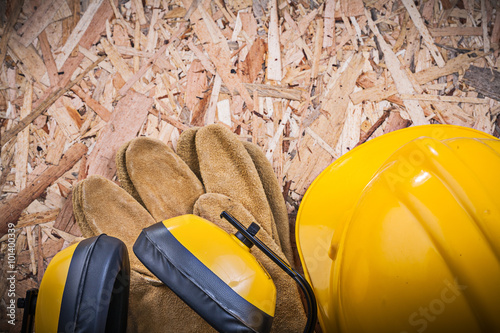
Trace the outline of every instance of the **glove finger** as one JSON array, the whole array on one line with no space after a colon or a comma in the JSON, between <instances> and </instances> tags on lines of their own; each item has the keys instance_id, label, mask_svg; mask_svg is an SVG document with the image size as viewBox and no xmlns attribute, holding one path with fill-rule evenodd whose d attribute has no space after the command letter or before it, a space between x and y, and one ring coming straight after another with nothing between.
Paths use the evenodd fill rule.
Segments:
<instances>
[{"instance_id":1,"label":"glove finger","mask_svg":"<svg viewBox=\"0 0 500 333\"><path fill-rule=\"evenodd\" d=\"M273 230L273 238L276 239L275 232L279 238L281 247L287 259L292 262L293 260L293 256L290 238L290 230L287 210L283 196L275 174L271 165L259 146L248 142L242 142L245 148L249 154L255 166L258 173L274 218L276 230Z\"/></svg>"},{"instance_id":2,"label":"glove finger","mask_svg":"<svg viewBox=\"0 0 500 333\"><path fill-rule=\"evenodd\" d=\"M199 129L198 127L194 127L183 131L179 137L177 144L177 149L176 151L178 155L189 167L196 175L200 181L202 180L200 172L198 157L196 150L195 139L196 134Z\"/></svg>"},{"instance_id":3,"label":"glove finger","mask_svg":"<svg viewBox=\"0 0 500 333\"><path fill-rule=\"evenodd\" d=\"M131 140L122 145L116 154L115 159L115 163L117 167L117 176L120 183L120 187L124 189L135 199L143 206L146 207L142 200L128 174L126 166L126 152L131 142Z\"/></svg>"},{"instance_id":4,"label":"glove finger","mask_svg":"<svg viewBox=\"0 0 500 333\"><path fill-rule=\"evenodd\" d=\"M270 259L265 254L255 247L252 247L251 252L266 269L274 281L277 291L277 297L276 310L271 332L302 332L306 322L306 318L295 281L291 278ZM194 209L195 214L214 223L229 233L235 233L236 229L228 222L220 218L221 211L226 211L232 215L247 228L255 220L248 210L235 200L229 197L220 194L208 193L201 196L195 204ZM285 260L283 253L266 230L262 229L257 233L257 237L279 256Z\"/></svg>"},{"instance_id":5,"label":"glove finger","mask_svg":"<svg viewBox=\"0 0 500 333\"><path fill-rule=\"evenodd\" d=\"M223 126L218 124L206 126L198 130L195 140L201 175L207 193L217 193L225 195L241 203L252 215L263 228L267 232L272 235L273 216L257 171L253 162L243 145L238 139L236 135Z\"/></svg>"},{"instance_id":6,"label":"glove finger","mask_svg":"<svg viewBox=\"0 0 500 333\"><path fill-rule=\"evenodd\" d=\"M133 253L132 248L135 241L142 229L154 224L154 220L148 212L132 197L124 190L109 180L97 175L93 175L80 182L74 187L73 198L73 209L75 214L75 218L81 230L84 237L93 237L104 233L110 236L116 237L122 240L127 247L130 259L131 268L147 275L152 275L142 264Z\"/></svg>"},{"instance_id":7,"label":"glove finger","mask_svg":"<svg viewBox=\"0 0 500 333\"><path fill-rule=\"evenodd\" d=\"M124 163L126 172L123 181L132 183L144 205L156 221L160 221L177 216L192 213L193 206L198 197L204 193L203 185L196 176L182 160L165 144L159 140L144 137L140 137L131 141L125 151ZM119 159L123 161L123 156Z\"/></svg>"}]
</instances>

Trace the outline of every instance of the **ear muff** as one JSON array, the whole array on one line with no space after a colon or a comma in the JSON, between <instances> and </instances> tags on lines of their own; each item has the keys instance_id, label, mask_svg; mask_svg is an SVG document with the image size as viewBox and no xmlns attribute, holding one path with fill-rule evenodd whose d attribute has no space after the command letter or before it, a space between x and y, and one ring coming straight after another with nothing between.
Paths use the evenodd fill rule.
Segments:
<instances>
[{"instance_id":1,"label":"ear muff","mask_svg":"<svg viewBox=\"0 0 500 333\"><path fill-rule=\"evenodd\" d=\"M193 215L183 215L156 224L143 230L133 248L134 252L144 265L214 328L221 332L270 332L276 301L276 289L272 280L267 272L250 253L248 246L233 235L230 235L209 221Z\"/></svg>"},{"instance_id":2,"label":"ear muff","mask_svg":"<svg viewBox=\"0 0 500 333\"><path fill-rule=\"evenodd\" d=\"M255 245L299 284L306 296L308 307L308 319L304 332L313 333L317 315L316 301L310 285L302 277L255 236L260 228L253 222L248 229L225 211L220 215L227 220L239 231L231 236L211 222L193 215L185 215L163 221L143 230L134 246L134 252L144 265L219 332L270 332L276 304L276 289L270 276L250 252L250 247ZM54 256L45 273L39 289L28 290L26 298L18 300L18 307L25 308L21 333L31 332L34 324L36 332L126 332L130 281L130 269L127 249L124 243L118 239L103 234L80 242L65 249Z\"/></svg>"},{"instance_id":3,"label":"ear muff","mask_svg":"<svg viewBox=\"0 0 500 333\"><path fill-rule=\"evenodd\" d=\"M130 269L127 249L124 243L116 238L102 235L86 239L58 253L49 264L42 280L36 302L35 319L35 332L125 332L127 321L128 303L130 276Z\"/></svg>"}]
</instances>

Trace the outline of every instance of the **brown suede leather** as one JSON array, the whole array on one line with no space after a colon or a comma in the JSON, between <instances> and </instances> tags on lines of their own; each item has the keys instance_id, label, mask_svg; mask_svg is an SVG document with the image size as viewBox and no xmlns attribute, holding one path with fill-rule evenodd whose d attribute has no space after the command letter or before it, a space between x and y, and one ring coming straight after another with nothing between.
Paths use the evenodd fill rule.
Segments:
<instances>
[{"instance_id":1,"label":"brown suede leather","mask_svg":"<svg viewBox=\"0 0 500 333\"><path fill-rule=\"evenodd\" d=\"M290 277L270 259L265 254L255 247L252 247L251 252L265 268L269 273L273 280L277 290L277 297L276 310L271 332L302 332L305 326L306 319L297 287L296 282ZM237 230L227 221L220 218L221 211L226 211L236 218L247 228L253 221L258 224L250 213L238 202L224 195L220 194L209 193L201 196L196 203L194 209L194 213L199 216L213 222L227 232L233 234ZM279 246L275 243L270 235L262 227L256 236L269 247L273 251L284 260L286 259Z\"/></svg>"},{"instance_id":2,"label":"brown suede leather","mask_svg":"<svg viewBox=\"0 0 500 333\"><path fill-rule=\"evenodd\" d=\"M234 134L222 125L215 124L206 126L198 130L195 140L201 175L207 193L214 193L223 194L239 202L247 209L266 232L273 236L274 218L257 171L253 162L243 145ZM278 235L273 239L279 243Z\"/></svg>"},{"instance_id":3,"label":"brown suede leather","mask_svg":"<svg viewBox=\"0 0 500 333\"><path fill-rule=\"evenodd\" d=\"M196 175L200 181L202 180L201 176L200 171L198 156L196 152L195 139L196 134L199 129L198 127L193 127L182 132L178 140L177 145L177 149L176 151L178 155L189 167Z\"/></svg>"},{"instance_id":4,"label":"brown suede leather","mask_svg":"<svg viewBox=\"0 0 500 333\"><path fill-rule=\"evenodd\" d=\"M120 183L120 187L124 189L135 199L143 206L146 207L133 184L128 174L126 166L126 151L128 148L131 141L129 141L122 145L118 151L115 157L115 163L117 167L117 176Z\"/></svg>"},{"instance_id":5,"label":"brown suede leather","mask_svg":"<svg viewBox=\"0 0 500 333\"><path fill-rule=\"evenodd\" d=\"M131 287L129 301L129 313L127 328L127 333L177 333L181 332L192 333L205 332L209 333L216 332L210 325L193 310L176 295L165 285L160 282L156 282L153 280L148 280L146 276L132 271L131 276Z\"/></svg>"},{"instance_id":6,"label":"brown suede leather","mask_svg":"<svg viewBox=\"0 0 500 333\"><path fill-rule=\"evenodd\" d=\"M272 224L273 230L273 239L278 239L288 260L291 260L293 257L289 235L289 225L287 209L281 193L279 185L271 165L260 148L255 144L247 142L241 142L247 151L257 171L273 216L275 224ZM183 132L180 136L177 147L177 153L195 173L201 179L200 169L195 140L196 134L199 128L192 128ZM238 140L235 135L233 140Z\"/></svg>"},{"instance_id":7,"label":"brown suede leather","mask_svg":"<svg viewBox=\"0 0 500 333\"><path fill-rule=\"evenodd\" d=\"M242 142L245 148L249 154L256 168L272 212L280 241L281 247L288 261L293 262L293 256L290 239L290 229L287 210L282 193L271 164L267 159L265 155L262 151L259 146L249 142Z\"/></svg>"},{"instance_id":8,"label":"brown suede leather","mask_svg":"<svg viewBox=\"0 0 500 333\"><path fill-rule=\"evenodd\" d=\"M132 249L135 242L142 229L154 224L154 220L144 208L125 191L112 182L100 176L91 176L76 185L73 191L73 205L76 219L84 237L92 237L103 233L121 239L127 247L131 264L131 281L129 301L129 313L127 327L127 332L140 333L145 332L158 333L169 332L173 333L182 332L214 332L216 331L148 270L142 264L135 255ZM185 318L190 318L187 324Z\"/></svg>"},{"instance_id":9,"label":"brown suede leather","mask_svg":"<svg viewBox=\"0 0 500 333\"><path fill-rule=\"evenodd\" d=\"M177 156L166 144L159 140L143 137L131 140L125 152L126 175L118 174L120 182L129 179L147 209L156 221L160 221L177 216L192 213L192 207L199 196L204 193L203 185L182 159Z\"/></svg>"},{"instance_id":10,"label":"brown suede leather","mask_svg":"<svg viewBox=\"0 0 500 333\"><path fill-rule=\"evenodd\" d=\"M109 180L97 175L93 175L80 182L75 186L73 194L73 209L75 214L75 218L81 230L84 237L92 237L103 233L121 239L126 245L129 253L131 268L141 273L153 276L142 264L133 253L132 247L137 237L143 229L155 223L154 219L150 215L139 203L124 190Z\"/></svg>"}]
</instances>

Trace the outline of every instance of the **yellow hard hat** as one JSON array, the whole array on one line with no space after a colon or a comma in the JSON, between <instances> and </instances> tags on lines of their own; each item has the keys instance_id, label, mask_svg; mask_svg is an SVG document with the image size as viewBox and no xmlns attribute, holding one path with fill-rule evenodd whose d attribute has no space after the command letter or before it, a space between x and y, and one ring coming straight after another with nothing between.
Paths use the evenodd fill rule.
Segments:
<instances>
[{"instance_id":1,"label":"yellow hard hat","mask_svg":"<svg viewBox=\"0 0 500 333\"><path fill-rule=\"evenodd\" d=\"M296 233L299 254L308 280L312 286L318 302L320 324L325 332L500 332L500 140L476 130L448 125L430 125L409 128L387 134L363 144L335 161L312 184L304 196L297 216Z\"/></svg>"}]
</instances>

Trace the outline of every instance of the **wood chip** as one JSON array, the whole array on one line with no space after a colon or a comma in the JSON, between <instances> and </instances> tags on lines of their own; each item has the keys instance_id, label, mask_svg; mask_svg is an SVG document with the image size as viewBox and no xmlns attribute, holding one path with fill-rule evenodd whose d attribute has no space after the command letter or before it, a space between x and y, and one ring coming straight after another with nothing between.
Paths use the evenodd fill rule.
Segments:
<instances>
[{"instance_id":1,"label":"wood chip","mask_svg":"<svg viewBox=\"0 0 500 333\"><path fill-rule=\"evenodd\" d=\"M430 34L434 37L455 36L482 36L483 33L482 28L472 27L445 27L441 28L435 28L429 29Z\"/></svg>"},{"instance_id":2,"label":"wood chip","mask_svg":"<svg viewBox=\"0 0 500 333\"><path fill-rule=\"evenodd\" d=\"M431 54L439 67L442 67L446 64L441 54L435 45L431 35L428 30L417 8L412 0L401 0L409 14L416 28L417 28L421 35L425 44L431 53Z\"/></svg>"},{"instance_id":3,"label":"wood chip","mask_svg":"<svg viewBox=\"0 0 500 333\"><path fill-rule=\"evenodd\" d=\"M54 121L51 131L53 136L51 141L47 144L48 151L47 155L44 161L49 164L58 165L64 149L65 148L66 138L59 126L57 126Z\"/></svg>"},{"instance_id":4,"label":"wood chip","mask_svg":"<svg viewBox=\"0 0 500 333\"><path fill-rule=\"evenodd\" d=\"M49 0L47 1L43 1L36 11L17 32L22 35L22 37L19 42L27 48L53 20L58 10L61 10L64 18L71 16L71 12L66 1L64 0Z\"/></svg>"},{"instance_id":5,"label":"wood chip","mask_svg":"<svg viewBox=\"0 0 500 333\"><path fill-rule=\"evenodd\" d=\"M49 222L54 221L58 215L60 211L60 209L55 209L51 210L37 213L21 215L18 222L17 228L23 228L28 226L32 226Z\"/></svg>"},{"instance_id":6,"label":"wood chip","mask_svg":"<svg viewBox=\"0 0 500 333\"><path fill-rule=\"evenodd\" d=\"M320 140L309 135L301 139L298 152L298 157L294 158L287 173L287 179L297 179L296 184L292 184L292 190L300 194L304 194L307 188L323 169L331 163L337 154L325 154L325 146L327 151L334 152L333 148L337 145L346 117L346 112L349 102L348 94L354 89L356 79L361 73L365 59L360 53L356 53L352 58L349 65L338 79L338 83L333 86L321 107L325 114L321 114L314 120L310 126L311 130L325 142L328 146L324 145Z\"/></svg>"},{"instance_id":7,"label":"wood chip","mask_svg":"<svg viewBox=\"0 0 500 333\"><path fill-rule=\"evenodd\" d=\"M306 133L310 135L317 144L327 152L336 160L339 156L331 146L325 141L315 132L309 127L306 128Z\"/></svg>"},{"instance_id":8,"label":"wood chip","mask_svg":"<svg viewBox=\"0 0 500 333\"><path fill-rule=\"evenodd\" d=\"M58 72L56 63L52 53L50 45L45 31L42 31L38 36L40 43L41 48L44 62L46 67L50 83L51 86L55 86L59 80Z\"/></svg>"},{"instance_id":9,"label":"wood chip","mask_svg":"<svg viewBox=\"0 0 500 333\"><path fill-rule=\"evenodd\" d=\"M50 167L32 182L28 184L26 188L10 199L1 203L0 204L0 221L2 221L0 225L0 235L6 234L7 226L10 223L16 224L22 212L31 202L37 198L44 192L46 188L66 172L73 167L76 163L87 151L87 147L81 143L76 143L66 152L59 165Z\"/></svg>"},{"instance_id":10,"label":"wood chip","mask_svg":"<svg viewBox=\"0 0 500 333\"><path fill-rule=\"evenodd\" d=\"M465 82L469 85L474 88L479 92L486 96L500 101L500 72L496 70L492 70L487 68L482 68L475 66L471 66L465 73L464 78Z\"/></svg>"},{"instance_id":11,"label":"wood chip","mask_svg":"<svg viewBox=\"0 0 500 333\"><path fill-rule=\"evenodd\" d=\"M87 175L100 175L107 178L111 178L116 173L115 156L121 145L135 137L143 123L153 102L153 99L141 94L130 91L117 104L113 113L111 119L101 131L97 142L88 159L87 166Z\"/></svg>"},{"instance_id":12,"label":"wood chip","mask_svg":"<svg viewBox=\"0 0 500 333\"><path fill-rule=\"evenodd\" d=\"M288 99L293 100L299 101L303 100L302 95L306 92L302 89L296 89L277 86L265 84L257 84L243 83L251 97L254 95L254 92L258 92L259 96L264 97L268 97ZM230 94L231 92L225 85L223 85L220 92ZM239 95L237 92L235 95Z\"/></svg>"},{"instance_id":13,"label":"wood chip","mask_svg":"<svg viewBox=\"0 0 500 333\"><path fill-rule=\"evenodd\" d=\"M146 71L152 67L158 58L164 54L168 46L167 43L160 48L156 54L149 59L145 65L129 78L125 85L120 89L118 93L122 96L124 96L127 92L146 72Z\"/></svg>"},{"instance_id":14,"label":"wood chip","mask_svg":"<svg viewBox=\"0 0 500 333\"><path fill-rule=\"evenodd\" d=\"M291 114L291 108L288 107L285 112L282 118L282 120L277 129L273 137L269 143L268 148L266 154L266 158L272 162L271 159L276 148L276 146L279 140L283 133L283 131L286 125L287 124Z\"/></svg>"},{"instance_id":15,"label":"wood chip","mask_svg":"<svg viewBox=\"0 0 500 333\"><path fill-rule=\"evenodd\" d=\"M335 7L336 3L335 0L325 0L324 21L324 27L323 44L323 48L328 48L335 45Z\"/></svg>"},{"instance_id":16,"label":"wood chip","mask_svg":"<svg viewBox=\"0 0 500 333\"><path fill-rule=\"evenodd\" d=\"M14 0L10 2L11 8L11 12L6 23L3 28L2 37L0 41L0 66L3 65L4 60L7 52L7 46L12 34L14 26L15 25L20 14L25 0Z\"/></svg>"},{"instance_id":17,"label":"wood chip","mask_svg":"<svg viewBox=\"0 0 500 333\"><path fill-rule=\"evenodd\" d=\"M15 180L16 186L19 191L23 190L26 186L27 182L27 169L28 165L29 143L29 135L30 133L29 128L26 128L17 135L17 140L15 160L16 170L16 176ZM33 84L29 79L26 83L26 86L24 94L24 101L23 106L21 109L20 117L22 119L29 115L31 112L33 93Z\"/></svg>"},{"instance_id":18,"label":"wood chip","mask_svg":"<svg viewBox=\"0 0 500 333\"><path fill-rule=\"evenodd\" d=\"M435 66L414 74L415 78L419 84L424 84L432 81L444 76L467 69L472 62L477 59L477 55L472 57L470 54L462 54L448 61L446 65L442 68ZM364 87L369 88L349 95L354 104L357 104L363 101L379 101L387 98L397 93L398 91L392 82L389 84L383 84L372 87Z\"/></svg>"},{"instance_id":19,"label":"wood chip","mask_svg":"<svg viewBox=\"0 0 500 333\"><path fill-rule=\"evenodd\" d=\"M136 13L139 19L140 24L143 25L147 24L148 22L145 16L142 0L133 0L131 1L134 7Z\"/></svg>"},{"instance_id":20,"label":"wood chip","mask_svg":"<svg viewBox=\"0 0 500 333\"><path fill-rule=\"evenodd\" d=\"M231 122L231 111L230 106L229 99L224 99L218 102L217 103L217 118L219 122L228 126L229 127L231 127L232 123Z\"/></svg>"},{"instance_id":21,"label":"wood chip","mask_svg":"<svg viewBox=\"0 0 500 333\"><path fill-rule=\"evenodd\" d=\"M221 77L218 75L216 75L215 78L208 108L206 114L205 123L208 124L213 124L215 121L215 117L216 107L218 102L219 94L221 89L222 81Z\"/></svg>"},{"instance_id":22,"label":"wood chip","mask_svg":"<svg viewBox=\"0 0 500 333\"><path fill-rule=\"evenodd\" d=\"M88 28L94 29L94 27L90 25L95 15L101 6L104 0L94 0L88 7L84 14L80 19L63 47L58 54L56 58L56 64L58 69L61 69L63 65L66 61L72 52L79 43Z\"/></svg>"},{"instance_id":23,"label":"wood chip","mask_svg":"<svg viewBox=\"0 0 500 333\"><path fill-rule=\"evenodd\" d=\"M24 67L25 74L31 77L40 83L46 86L50 86L50 82L48 79L46 68L42 58L39 55L35 48L31 45L24 47L19 41L17 37L11 37L8 43L9 52L13 58L18 59L22 64L23 69Z\"/></svg>"},{"instance_id":24,"label":"wood chip","mask_svg":"<svg viewBox=\"0 0 500 333\"><path fill-rule=\"evenodd\" d=\"M40 115L49 107L60 97L70 89L76 84L91 70L100 62L105 58L101 57L96 61L84 71L76 78L70 82L63 88L54 87L50 95L48 95L46 99L37 106L36 109L23 119L16 126L12 127L9 131L5 132L0 141L0 146L2 146L10 140L14 136L21 131Z\"/></svg>"},{"instance_id":25,"label":"wood chip","mask_svg":"<svg viewBox=\"0 0 500 333\"><path fill-rule=\"evenodd\" d=\"M483 104L487 104L488 102L486 99L482 98L465 97L451 96L428 95L422 94L416 94L412 95L400 94L400 98L404 100L411 100L434 101L440 101L445 102L462 103Z\"/></svg>"},{"instance_id":26,"label":"wood chip","mask_svg":"<svg viewBox=\"0 0 500 333\"><path fill-rule=\"evenodd\" d=\"M271 0L270 17L269 28L268 43L269 51L267 65L267 78L270 80L281 81L282 77L281 58L280 40L278 24L277 4L277 0Z\"/></svg>"},{"instance_id":27,"label":"wood chip","mask_svg":"<svg viewBox=\"0 0 500 333\"><path fill-rule=\"evenodd\" d=\"M364 13L368 20L368 24L373 32L377 36L378 42L384 54L386 64L396 85L396 88L400 94L414 94L414 89L405 72L401 69L401 64L396 56L390 47L385 41L373 21L372 21L368 12ZM406 100L404 104L415 125L420 125L429 124L429 121L425 117L423 110L418 101ZM412 3L411 6L415 7Z\"/></svg>"}]
</instances>

